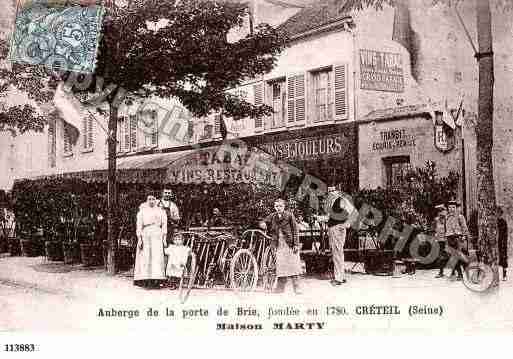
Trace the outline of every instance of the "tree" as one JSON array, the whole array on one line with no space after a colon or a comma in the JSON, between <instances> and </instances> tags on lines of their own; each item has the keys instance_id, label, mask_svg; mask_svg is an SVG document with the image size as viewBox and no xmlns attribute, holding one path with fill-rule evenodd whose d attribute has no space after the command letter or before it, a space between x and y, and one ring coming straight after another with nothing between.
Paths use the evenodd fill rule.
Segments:
<instances>
[{"instance_id":1,"label":"tree","mask_svg":"<svg viewBox=\"0 0 513 359\"><path fill-rule=\"evenodd\" d=\"M475 4L478 41L478 48L475 56L478 62L479 75L478 121L476 130L477 144L477 154L478 210L478 222L479 230L478 239L480 247L483 251L483 261L494 269L494 273L497 273L498 255L496 204L495 189L494 185L492 152L493 144L493 94L494 80L492 38L492 26L490 4L490 0L474 0ZM384 4L395 6L403 0L350 0L346 1L334 0L334 2L345 9L362 9L369 6L381 9ZM496 5L505 10L510 10L513 4L510 0L496 0ZM433 0L433 5L446 2L451 7L451 0ZM458 0L452 2L457 4Z\"/></svg>"},{"instance_id":2,"label":"tree","mask_svg":"<svg viewBox=\"0 0 513 359\"><path fill-rule=\"evenodd\" d=\"M115 250L117 244L115 240L116 180L116 137L119 108L123 102L135 97L159 96L163 98L176 97L194 115L199 117L218 111L228 116L241 117L257 117L272 113L269 106L255 106L236 96L227 93L226 89L238 86L246 79L254 78L271 70L285 45L285 40L270 25L260 24L254 32L235 42L228 42L228 33L232 28L243 25L244 18L248 15L247 6L237 1L167 0L148 0L144 1L133 1L130 6L111 6L104 22L98 60L94 76L85 92L91 92L103 84L114 84L119 90L102 92L109 104L108 138L109 163L108 168L108 270L111 275L115 273ZM61 75L64 80L68 75Z\"/></svg>"},{"instance_id":3,"label":"tree","mask_svg":"<svg viewBox=\"0 0 513 359\"><path fill-rule=\"evenodd\" d=\"M12 93L20 93L24 94L37 105L49 103L53 97L52 81L49 81L47 74L43 68L19 64L12 64L12 70L5 67L0 68L0 131L8 130L14 135L17 133L23 133L31 130L39 132L43 131L46 121L45 117L37 112L33 104L20 104L14 105L5 99ZM5 39L0 39L0 58L5 59L8 53L8 41Z\"/></svg>"},{"instance_id":4,"label":"tree","mask_svg":"<svg viewBox=\"0 0 513 359\"><path fill-rule=\"evenodd\" d=\"M493 142L493 104L494 72L492 42L492 28L490 4L490 0L476 0L478 47L478 52L476 56L479 65L479 87L478 110L478 119L476 131L477 139L477 172L478 194L478 239L480 247L484 249L483 254L483 261L494 269L494 274L498 280L498 273L497 269L498 261L498 250L495 188L493 174L493 160L492 156Z\"/></svg>"}]
</instances>

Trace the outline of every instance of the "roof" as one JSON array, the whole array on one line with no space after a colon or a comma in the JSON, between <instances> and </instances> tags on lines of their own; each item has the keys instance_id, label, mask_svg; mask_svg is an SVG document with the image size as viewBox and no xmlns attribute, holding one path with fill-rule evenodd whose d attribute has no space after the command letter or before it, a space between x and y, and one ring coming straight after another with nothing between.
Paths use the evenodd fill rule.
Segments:
<instances>
[{"instance_id":1,"label":"roof","mask_svg":"<svg viewBox=\"0 0 513 359\"><path fill-rule=\"evenodd\" d=\"M427 104L421 104L417 105L413 105L397 107L375 110L370 112L361 119L360 122L368 122L380 120L391 119L419 115L429 115L430 110Z\"/></svg>"},{"instance_id":2,"label":"roof","mask_svg":"<svg viewBox=\"0 0 513 359\"><path fill-rule=\"evenodd\" d=\"M334 2L329 0L325 1L320 1L304 8L277 27L277 30L281 32L288 37L292 37L301 34L305 32L342 19L347 18L350 14L341 12L338 10L343 8L343 5L334 5Z\"/></svg>"}]
</instances>

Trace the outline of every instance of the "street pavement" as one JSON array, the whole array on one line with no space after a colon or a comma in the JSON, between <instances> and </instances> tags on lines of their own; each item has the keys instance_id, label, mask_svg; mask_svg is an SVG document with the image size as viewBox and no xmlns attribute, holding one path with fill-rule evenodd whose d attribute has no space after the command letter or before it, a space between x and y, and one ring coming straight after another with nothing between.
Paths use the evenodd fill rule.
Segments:
<instances>
[{"instance_id":1,"label":"street pavement","mask_svg":"<svg viewBox=\"0 0 513 359\"><path fill-rule=\"evenodd\" d=\"M0 331L68 331L120 332L127 331L163 331L173 333L191 332L209 334L237 334L237 329L230 332L215 329L221 323L263 324L264 331L272 331L275 323L293 323L322 323L322 329L311 329L332 333L346 332L361 333L389 331L431 333L490 331L513 332L513 294L511 281L501 282L498 289L482 293L472 292L460 282L434 278L437 270L419 270L413 275L403 275L399 278L348 273L348 283L338 287L331 286L329 281L306 276L302 281L303 295L294 295L289 284L285 294L270 294L259 290L248 293L240 293L220 287L213 289L193 289L186 304L180 304L177 292L166 289L148 290L133 286L130 272L109 277L102 267L86 270L79 265L72 266L66 273L47 273L36 269L49 264L42 258L11 257L2 255L0 259ZM370 306L397 305L400 314L382 314L372 310ZM98 313L112 310L124 311L124 317L105 317ZM417 305L432 314L409 315L410 307ZM227 316L217 316L219 306L229 311ZM149 308L158 315L148 316ZM295 310L299 310L299 315L290 315Z\"/></svg>"}]
</instances>

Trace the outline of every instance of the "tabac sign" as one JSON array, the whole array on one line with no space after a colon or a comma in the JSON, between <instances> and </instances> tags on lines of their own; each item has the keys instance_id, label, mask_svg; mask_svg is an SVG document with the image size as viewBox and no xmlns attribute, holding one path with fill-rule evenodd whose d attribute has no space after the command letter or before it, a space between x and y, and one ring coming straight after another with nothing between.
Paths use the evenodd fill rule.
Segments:
<instances>
[{"instance_id":1,"label":"tabac sign","mask_svg":"<svg viewBox=\"0 0 513 359\"><path fill-rule=\"evenodd\" d=\"M218 146L199 150L176 161L167 169L167 182L171 184L226 183L226 184L241 183L265 183L280 188L284 179L284 169L268 154L257 149L249 150L236 150L234 149L228 150L222 146Z\"/></svg>"},{"instance_id":2,"label":"tabac sign","mask_svg":"<svg viewBox=\"0 0 513 359\"><path fill-rule=\"evenodd\" d=\"M368 90L392 92L404 92L404 80L402 58L400 53L392 53L361 49L360 56L361 89Z\"/></svg>"}]
</instances>

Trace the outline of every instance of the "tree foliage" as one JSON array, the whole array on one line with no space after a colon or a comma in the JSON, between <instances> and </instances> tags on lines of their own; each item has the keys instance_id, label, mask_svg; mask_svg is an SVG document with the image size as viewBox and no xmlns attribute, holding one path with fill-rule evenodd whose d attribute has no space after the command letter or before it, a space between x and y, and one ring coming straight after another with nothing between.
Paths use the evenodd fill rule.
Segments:
<instances>
[{"instance_id":1,"label":"tree foliage","mask_svg":"<svg viewBox=\"0 0 513 359\"><path fill-rule=\"evenodd\" d=\"M44 68L40 66L32 66L13 63L11 68L4 67L0 67L0 131L8 130L13 134L26 132L31 130L40 132L43 130L46 123L45 117L38 113L34 105L29 103L21 104L12 104L7 98L10 93L26 95L35 104L39 104L46 103L52 100L55 86L49 78ZM8 41L5 39L0 39L0 58L5 59L8 54Z\"/></svg>"},{"instance_id":2,"label":"tree foliage","mask_svg":"<svg viewBox=\"0 0 513 359\"><path fill-rule=\"evenodd\" d=\"M179 99L185 107L198 117L204 116L214 111L223 111L227 116L242 117L257 117L271 112L269 106L256 106L225 91L240 85L244 80L255 78L270 71L276 63L277 57L285 46L285 41L276 30L265 24L259 25L253 33L235 42L229 42L228 32L242 24L249 11L244 3L191 0L149 0L134 3L131 7L118 7L105 19L96 72L105 85L114 84L126 90L128 94L143 97L154 96ZM94 80L88 90L96 90ZM110 95L111 105L114 94Z\"/></svg>"}]
</instances>

